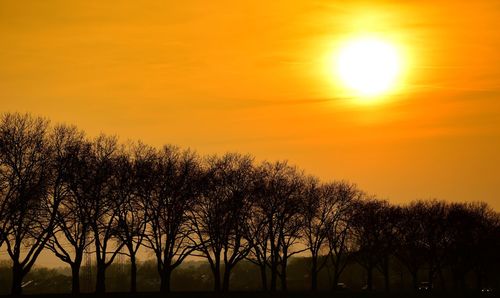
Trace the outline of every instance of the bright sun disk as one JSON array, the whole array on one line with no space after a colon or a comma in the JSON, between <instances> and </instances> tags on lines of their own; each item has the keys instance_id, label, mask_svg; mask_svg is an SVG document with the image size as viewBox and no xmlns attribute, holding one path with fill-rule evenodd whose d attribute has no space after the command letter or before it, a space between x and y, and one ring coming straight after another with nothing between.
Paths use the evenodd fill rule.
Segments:
<instances>
[{"instance_id":1,"label":"bright sun disk","mask_svg":"<svg viewBox=\"0 0 500 298\"><path fill-rule=\"evenodd\" d=\"M358 95L364 97L371 97L381 95L391 90L395 84L401 69L401 64L399 55L395 47L389 43L377 38L359 38L347 42L340 50L337 60L337 72L340 79L345 86L353 91Z\"/></svg>"}]
</instances>

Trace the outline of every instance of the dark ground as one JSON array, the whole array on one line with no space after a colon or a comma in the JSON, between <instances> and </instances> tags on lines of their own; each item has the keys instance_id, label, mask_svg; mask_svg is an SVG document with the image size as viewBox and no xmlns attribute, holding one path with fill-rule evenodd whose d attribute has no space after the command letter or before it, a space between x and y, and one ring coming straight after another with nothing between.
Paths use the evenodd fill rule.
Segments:
<instances>
[{"instance_id":1,"label":"dark ground","mask_svg":"<svg viewBox=\"0 0 500 298\"><path fill-rule=\"evenodd\" d=\"M172 292L168 294L161 294L157 292L149 292L132 294L130 293L107 293L102 295L92 294L82 294L78 297L87 298L98 298L102 297L111 298L137 298L141 297L150 298L193 298L401 298L410 298L431 297L435 298L476 297L500 297L496 294L483 295L478 293L472 292L450 293L452 292L442 293L437 292L431 293L399 292L386 293L384 292L356 292L348 291L331 293L333 292L289 292L285 293L281 292L275 293L252 291L243 292L233 291L225 293L205 292L186 292ZM71 297L76 297L69 294L34 294L25 296L40 298L47 298L52 297L56 298ZM0 296L3 297L10 297L8 296Z\"/></svg>"}]
</instances>

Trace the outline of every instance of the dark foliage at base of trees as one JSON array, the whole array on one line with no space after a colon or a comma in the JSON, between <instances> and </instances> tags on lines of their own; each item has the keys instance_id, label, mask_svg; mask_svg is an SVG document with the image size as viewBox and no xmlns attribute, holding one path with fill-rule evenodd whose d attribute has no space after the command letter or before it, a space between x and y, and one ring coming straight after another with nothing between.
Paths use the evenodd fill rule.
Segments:
<instances>
[{"instance_id":1,"label":"dark foliage at base of trees","mask_svg":"<svg viewBox=\"0 0 500 298\"><path fill-rule=\"evenodd\" d=\"M109 271L115 276L116 259L128 258L127 269L128 290L135 293L139 287L169 292L174 286L172 280L188 256L205 258L208 272L192 282L200 284L210 283L213 290L247 289L243 276L255 278L260 289L273 291L307 287L313 291L325 287L332 290L356 269L366 290L382 289L387 292L404 284L403 277L409 276L411 288L417 289L421 281L430 282L440 288L462 291L498 283L498 270L500 263L500 215L484 203L450 203L434 200L413 202L407 205L396 205L367 196L353 184L343 181L324 183L286 162L265 162L258 164L250 156L233 153L217 156L202 157L191 151L169 146L158 149L139 143L119 144L117 138L103 135L90 139L75 127L62 125L52 126L45 119L15 113L2 115L0 121L0 249L6 252L11 261L9 277L11 294L22 294L28 276L36 273L32 269L42 250L49 250L71 269L68 277L59 276L53 280L67 280L73 294L82 292L81 282L85 256L91 255L95 267L92 271L93 291L104 294L110 282ZM145 287L137 260L137 254L140 249L151 251L155 258L153 283ZM293 276L303 270L301 279ZM297 260L307 260L297 267Z\"/></svg>"},{"instance_id":2,"label":"dark foliage at base of trees","mask_svg":"<svg viewBox=\"0 0 500 298\"><path fill-rule=\"evenodd\" d=\"M213 276L209 264L205 261L194 261L186 260L171 273L171 293L162 293L163 298L177 292L213 292ZM25 282L30 282L23 290L24 294L63 293L70 293L72 285L71 271L69 267L52 269L35 266L25 277ZM340 297L343 292L364 292L366 297L366 290L362 290L366 285L366 270L355 262L351 262L344 270L339 281L346 285L347 289L338 289L332 295L331 286L331 271L326 270L331 264L325 265L324 270L319 271L317 278L317 293L327 292L331 296ZM259 267L245 260L238 263L233 269L229 292L240 292L245 291L262 293L261 281ZM291 257L288 267L288 291L304 293L310 290L311 280L310 271L311 261L310 257ZM118 259L107 269L106 280L106 289L108 293L123 293L130 292L130 262L124 257L122 260ZM158 292L161 282L156 266L156 259L137 262L137 291L141 293ZM411 275L406 268L395 260L391 260L390 275L390 281L391 293L404 293L401 297L406 297L413 292ZM468 291L455 291L452 286L453 274L447 269L442 271L444 280L448 283L447 288L443 288L440 282L434 282L434 293L455 293L462 293L470 296L477 292L475 287L476 279L474 273L467 274L465 281ZM88 267L84 264L81 268L81 293L95 293L95 266ZM0 296L10 293L11 275L11 265L6 262L0 262ZM373 293L379 293L385 297L385 281L383 275L377 269L373 273ZM420 280L426 280L427 270L423 269L418 274ZM498 283L500 279L500 273L490 276ZM279 290L276 294L283 293Z\"/></svg>"}]
</instances>

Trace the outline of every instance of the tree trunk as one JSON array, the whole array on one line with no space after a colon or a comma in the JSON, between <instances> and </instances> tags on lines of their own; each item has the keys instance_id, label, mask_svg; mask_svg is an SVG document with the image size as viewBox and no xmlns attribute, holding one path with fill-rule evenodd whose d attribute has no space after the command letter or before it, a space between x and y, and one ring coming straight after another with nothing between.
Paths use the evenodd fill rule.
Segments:
<instances>
[{"instance_id":1,"label":"tree trunk","mask_svg":"<svg viewBox=\"0 0 500 298\"><path fill-rule=\"evenodd\" d=\"M71 264L72 280L72 292L70 292L74 295L80 294L80 266L81 264L77 262Z\"/></svg>"},{"instance_id":2,"label":"tree trunk","mask_svg":"<svg viewBox=\"0 0 500 298\"><path fill-rule=\"evenodd\" d=\"M221 290L221 283L220 264L220 258L217 258L216 256L215 268L213 268L214 282L214 291L216 292L220 292Z\"/></svg>"},{"instance_id":3,"label":"tree trunk","mask_svg":"<svg viewBox=\"0 0 500 298\"><path fill-rule=\"evenodd\" d=\"M260 267L261 282L262 284L262 289L263 291L267 291L268 289L267 279L266 268L266 264L258 266Z\"/></svg>"},{"instance_id":4,"label":"tree trunk","mask_svg":"<svg viewBox=\"0 0 500 298\"><path fill-rule=\"evenodd\" d=\"M136 293L137 291L137 269L136 258L135 254L131 253L130 258L131 265L130 268L130 292L132 293Z\"/></svg>"},{"instance_id":5,"label":"tree trunk","mask_svg":"<svg viewBox=\"0 0 500 298\"><path fill-rule=\"evenodd\" d=\"M416 292L418 289L418 271L413 271L411 272L413 287Z\"/></svg>"},{"instance_id":6,"label":"tree trunk","mask_svg":"<svg viewBox=\"0 0 500 298\"><path fill-rule=\"evenodd\" d=\"M11 295L15 296L19 296L22 295L22 289L23 273L23 269L22 267L18 262L14 262L12 269L12 282Z\"/></svg>"},{"instance_id":7,"label":"tree trunk","mask_svg":"<svg viewBox=\"0 0 500 298\"><path fill-rule=\"evenodd\" d=\"M271 265L271 276L270 289L273 293L274 292L277 290L277 266L276 262L272 261L274 262Z\"/></svg>"},{"instance_id":8,"label":"tree trunk","mask_svg":"<svg viewBox=\"0 0 500 298\"><path fill-rule=\"evenodd\" d=\"M452 269L453 287L453 291L458 292L459 292L461 287L460 282L461 284L459 274L456 269Z\"/></svg>"},{"instance_id":9,"label":"tree trunk","mask_svg":"<svg viewBox=\"0 0 500 298\"><path fill-rule=\"evenodd\" d=\"M160 292L163 293L169 293L171 290L171 276L172 270L169 268L165 268L160 274L161 281L160 288Z\"/></svg>"},{"instance_id":10,"label":"tree trunk","mask_svg":"<svg viewBox=\"0 0 500 298\"><path fill-rule=\"evenodd\" d=\"M222 290L225 292L229 291L230 281L231 268L229 265L225 265L224 268L224 274L223 279Z\"/></svg>"},{"instance_id":11,"label":"tree trunk","mask_svg":"<svg viewBox=\"0 0 500 298\"><path fill-rule=\"evenodd\" d=\"M466 273L462 271L459 276L459 281L460 291L465 291L467 290L466 283L466 276L465 278Z\"/></svg>"},{"instance_id":12,"label":"tree trunk","mask_svg":"<svg viewBox=\"0 0 500 298\"><path fill-rule=\"evenodd\" d=\"M476 271L476 287L477 291L480 291L482 289L483 283L483 277L482 273L479 269L477 270Z\"/></svg>"},{"instance_id":13,"label":"tree trunk","mask_svg":"<svg viewBox=\"0 0 500 298\"><path fill-rule=\"evenodd\" d=\"M390 278L388 265L385 269L384 267L384 276L385 290L386 292L390 292Z\"/></svg>"},{"instance_id":14,"label":"tree trunk","mask_svg":"<svg viewBox=\"0 0 500 298\"><path fill-rule=\"evenodd\" d=\"M97 264L96 289L96 293L101 294L105 293L105 265L99 262Z\"/></svg>"},{"instance_id":15,"label":"tree trunk","mask_svg":"<svg viewBox=\"0 0 500 298\"><path fill-rule=\"evenodd\" d=\"M337 290L337 286L339 282L340 276L341 275L337 272L337 268L335 268L334 273L332 284L332 291L336 291Z\"/></svg>"},{"instance_id":16,"label":"tree trunk","mask_svg":"<svg viewBox=\"0 0 500 298\"><path fill-rule=\"evenodd\" d=\"M367 270L367 289L368 291L372 291L373 289L373 269L372 267L368 267Z\"/></svg>"},{"instance_id":17,"label":"tree trunk","mask_svg":"<svg viewBox=\"0 0 500 298\"><path fill-rule=\"evenodd\" d=\"M317 269L317 256L313 256L311 260L312 261L311 270L311 291L317 291L317 278L318 274Z\"/></svg>"},{"instance_id":18,"label":"tree trunk","mask_svg":"<svg viewBox=\"0 0 500 298\"><path fill-rule=\"evenodd\" d=\"M286 261L285 259L282 263L281 268L281 273L280 277L281 281L281 290L283 291L287 291L287 275L286 268L287 266Z\"/></svg>"},{"instance_id":19,"label":"tree trunk","mask_svg":"<svg viewBox=\"0 0 500 298\"><path fill-rule=\"evenodd\" d=\"M441 268L440 268L438 272L439 274L439 278L442 290L445 291L447 291L447 284L445 279L444 274Z\"/></svg>"},{"instance_id":20,"label":"tree trunk","mask_svg":"<svg viewBox=\"0 0 500 298\"><path fill-rule=\"evenodd\" d=\"M385 291L390 293L390 274L389 267L390 269L389 262L389 258L387 257L385 257L383 261L383 270Z\"/></svg>"}]
</instances>

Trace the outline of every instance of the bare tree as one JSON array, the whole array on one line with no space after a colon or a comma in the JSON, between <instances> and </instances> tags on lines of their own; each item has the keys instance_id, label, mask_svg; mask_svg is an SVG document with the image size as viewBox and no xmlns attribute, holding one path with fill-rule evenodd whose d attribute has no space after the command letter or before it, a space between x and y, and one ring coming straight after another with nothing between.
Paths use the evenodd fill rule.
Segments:
<instances>
[{"instance_id":1,"label":"bare tree","mask_svg":"<svg viewBox=\"0 0 500 298\"><path fill-rule=\"evenodd\" d=\"M389 205L386 201L382 201L373 199L359 201L354 203L353 208L351 227L356 247L355 257L358 263L366 270L367 276L366 284L368 292L373 289L373 271L382 259L386 257L384 249L385 241L384 234L386 225L387 211Z\"/></svg>"},{"instance_id":2,"label":"bare tree","mask_svg":"<svg viewBox=\"0 0 500 298\"><path fill-rule=\"evenodd\" d=\"M142 175L137 175L137 170L142 170L142 153L144 146L140 144L123 147L114 162L114 173L112 181L113 185L112 190L112 196L116 204L117 213L116 217L116 236L121 244L127 249L127 253L124 253L130 257L130 292L135 293L137 290L137 253L143 242L148 219L146 215L146 201L139 199L138 191L138 185L142 183Z\"/></svg>"},{"instance_id":3,"label":"bare tree","mask_svg":"<svg viewBox=\"0 0 500 298\"><path fill-rule=\"evenodd\" d=\"M479 269L484 260L481 260L481 255L488 252L484 250L484 241L489 238L487 234L488 228L488 223L493 213L485 203L453 203L449 205L446 219L447 225L447 237L448 241L447 254L449 268L451 269L454 289L458 291L462 291L466 290L466 278L467 274L472 273L475 268ZM489 243L485 245L490 245L493 243Z\"/></svg>"},{"instance_id":4,"label":"bare tree","mask_svg":"<svg viewBox=\"0 0 500 298\"><path fill-rule=\"evenodd\" d=\"M118 169L116 165L118 147L116 138L100 135L93 143L93 152L91 165L93 174L95 175L93 179L95 184L90 188L92 196L90 197L93 207L93 213L91 217L91 226L94 238L97 271L96 282L96 293L105 293L105 274L106 270L113 262L116 256L121 250L125 243L120 241L116 227L118 223L119 207L120 202L116 201L113 196L117 186L113 182Z\"/></svg>"},{"instance_id":5,"label":"bare tree","mask_svg":"<svg viewBox=\"0 0 500 298\"><path fill-rule=\"evenodd\" d=\"M195 231L196 239L199 245L198 251L208 260L214 277L214 291L229 291L229 286L231 271L237 263L247 256L251 247L251 243L246 237L248 233L248 221L250 214L250 198L253 192L254 171L252 157L235 154L227 154L221 157L212 156L207 159L207 167L204 182L204 191L192 212L192 220ZM221 270L222 264L224 271L221 284Z\"/></svg>"},{"instance_id":6,"label":"bare tree","mask_svg":"<svg viewBox=\"0 0 500 298\"><path fill-rule=\"evenodd\" d=\"M248 224L248 233L247 238L252 248L246 258L249 261L259 267L261 282L262 291L267 291L268 287L267 268L270 266L269 261L269 238L267 216L264 211L258 205L259 200L258 196L254 196L250 199L252 200L251 214Z\"/></svg>"},{"instance_id":7,"label":"bare tree","mask_svg":"<svg viewBox=\"0 0 500 298\"><path fill-rule=\"evenodd\" d=\"M355 186L341 182L337 182L319 185L315 179L311 179L306 187L307 191L305 198L303 232L303 237L306 245L311 255L311 290L317 290L318 284L318 273L326 264L331 253L337 253L331 257L339 257L344 251L346 245L347 227L347 221L346 214L350 207L351 201L357 198L357 191ZM335 266L335 273L339 276L343 268L340 266ZM337 276L334 280L339 280ZM324 255L320 255L322 251ZM335 259L339 261L342 259Z\"/></svg>"},{"instance_id":8,"label":"bare tree","mask_svg":"<svg viewBox=\"0 0 500 298\"><path fill-rule=\"evenodd\" d=\"M3 231L5 230L3 229L8 227L5 225L4 219L8 216L7 202L8 204L7 198L7 194L6 194L8 187L9 186L3 183L7 182L0 176L0 250L6 238L7 231ZM2 174L1 169L0 171L0 175Z\"/></svg>"},{"instance_id":9,"label":"bare tree","mask_svg":"<svg viewBox=\"0 0 500 298\"><path fill-rule=\"evenodd\" d=\"M7 166L4 165L4 161L3 153L0 152L0 169L0 249L5 241L8 231L7 230L9 226L6 220L8 216L9 210L9 200L11 196L9 193L10 177L10 172ZM3 144L4 140L0 139L0 146L4 146ZM6 117L3 114L2 117Z\"/></svg>"},{"instance_id":10,"label":"bare tree","mask_svg":"<svg viewBox=\"0 0 500 298\"><path fill-rule=\"evenodd\" d=\"M411 276L414 290L417 290L418 286L418 271L422 268L425 261L425 248L423 240L424 236L424 226L421 219L427 211L424 205L417 203L413 203L409 205L401 208L400 213L399 221L396 227L396 238L397 247L395 251L395 255L398 259L408 270Z\"/></svg>"},{"instance_id":11,"label":"bare tree","mask_svg":"<svg viewBox=\"0 0 500 298\"><path fill-rule=\"evenodd\" d=\"M117 203L113 198L113 185L112 180L115 173L115 164L117 149L117 138L101 135L91 142L90 150L85 154L80 156L78 163L78 168L72 177L70 186L75 196L79 196L82 201L86 201L89 205L88 212L88 216L91 233L94 242L97 272L96 281L96 292L101 293L105 292L105 272L121 249L125 243L117 241L116 228L118 213Z\"/></svg>"},{"instance_id":12,"label":"bare tree","mask_svg":"<svg viewBox=\"0 0 500 298\"><path fill-rule=\"evenodd\" d=\"M147 241L145 245L153 250L156 257L158 273L161 279L160 292L170 292L170 282L172 273L196 247L191 238L193 232L190 217L190 213L200 192L199 184L201 175L199 160L196 154L188 150L184 151L172 146L165 146L160 152L156 153L151 149L143 151L141 155L136 158L136 166L140 181L138 185L138 194L144 202L148 221L148 227L146 231L146 237Z\"/></svg>"},{"instance_id":13,"label":"bare tree","mask_svg":"<svg viewBox=\"0 0 500 298\"><path fill-rule=\"evenodd\" d=\"M485 204L478 204L480 205L484 205L484 207L479 208L478 212L480 215L479 225L476 232L477 240L474 258L474 271L476 279L476 290L480 291L483 287L492 285L494 282L491 277L494 276L498 269L498 264L500 264L500 257L498 253L498 250L500 246L500 213L496 212L490 207Z\"/></svg>"},{"instance_id":14,"label":"bare tree","mask_svg":"<svg viewBox=\"0 0 500 298\"><path fill-rule=\"evenodd\" d=\"M88 218L90 206L88 201L72 188L75 173L79 172L80 162L83 156L90 154L90 144L84 140L84 134L74 127L62 126L57 126L54 130L52 137L52 142L54 146L54 177L53 182L49 190L53 197L60 201L60 204L56 211L55 224L51 238L47 241L46 246L51 251L61 260L70 265L72 274L72 293L76 294L80 293L80 269L83 258L84 250L93 242L89 238L90 227Z\"/></svg>"},{"instance_id":15,"label":"bare tree","mask_svg":"<svg viewBox=\"0 0 500 298\"><path fill-rule=\"evenodd\" d=\"M305 194L305 190L306 178L302 172L284 162L279 162L273 163L265 162L260 167L257 174L256 209L253 213L260 215L265 225L260 232L267 236L266 240L256 245L261 254L264 250L268 250L268 255L266 263L269 267L271 272L270 291L276 291L277 287L277 278L279 277L281 281L281 290L287 291L287 277L286 275L287 263L290 257L305 250L294 247L300 239L300 230L302 222L302 213Z\"/></svg>"},{"instance_id":16,"label":"bare tree","mask_svg":"<svg viewBox=\"0 0 500 298\"><path fill-rule=\"evenodd\" d=\"M345 182L336 182L324 186L325 195L332 196L334 201L333 202L336 206L335 211L332 215L330 220L326 226L326 234L328 250L328 255L333 269L332 290L335 290L342 274L348 263L353 249L351 233L352 215L354 211L353 207L355 203L361 200L364 194L358 189L356 185Z\"/></svg>"},{"instance_id":17,"label":"bare tree","mask_svg":"<svg viewBox=\"0 0 500 298\"><path fill-rule=\"evenodd\" d=\"M397 248L397 244L394 240L396 237L401 211L399 207L388 204L380 210L378 217L380 223L378 245L378 253L379 261L376 265L376 267L382 274L384 278L384 287L386 292L390 292L390 275L391 259Z\"/></svg>"},{"instance_id":18,"label":"bare tree","mask_svg":"<svg viewBox=\"0 0 500 298\"><path fill-rule=\"evenodd\" d=\"M30 270L51 235L59 202L49 195L49 187L52 182L52 150L48 137L48 123L45 119L32 117L28 115L14 114L3 114L0 123L0 168L3 192L2 209L3 209L2 228L3 240L7 247L8 254L12 260L12 294L19 296L22 292L22 280Z\"/></svg>"},{"instance_id":19,"label":"bare tree","mask_svg":"<svg viewBox=\"0 0 500 298\"><path fill-rule=\"evenodd\" d=\"M302 227L303 241L311 255L311 291L317 291L317 276L319 272L326 263L326 258L323 257L323 261L318 264L320 260L320 253L322 250L326 241L326 227L329 220L329 216L333 209L333 205L321 200L325 198L317 185L317 181L312 180L306 188L302 219L303 219Z\"/></svg>"},{"instance_id":20,"label":"bare tree","mask_svg":"<svg viewBox=\"0 0 500 298\"><path fill-rule=\"evenodd\" d=\"M447 259L446 257L447 237L446 237L448 228L446 223L446 219L448 210L448 204L443 201L431 200L429 201L417 201L412 204L416 209L421 211L419 216L421 221L422 227L421 243L423 249L424 257L428 267L428 274L427 281L433 284L437 273L441 278L442 287L445 287L442 269Z\"/></svg>"},{"instance_id":21,"label":"bare tree","mask_svg":"<svg viewBox=\"0 0 500 298\"><path fill-rule=\"evenodd\" d=\"M75 127L60 125L52 128L45 119L15 113L2 115L0 119L0 247L5 248L12 261L12 295L22 294L22 282L45 247L72 268L72 294L80 293L80 269L84 254L90 246L94 248L97 269L96 292L104 293L106 271L119 253L130 256L131 269L130 291L137 291L137 255L142 246L151 249L156 257L161 292L169 292L172 272L189 256L205 257L214 276L215 291L229 291L232 273L241 260L246 259L259 266L263 290L278 290L287 290L287 266L291 256L307 250L311 256L311 290L317 290L319 273L326 267L334 289L350 260L356 260L366 271L368 291L373 288L373 270L379 270L384 277L386 291L390 289L390 270L395 258L407 268L417 290L419 274L424 273L431 284L439 277L444 290L447 272L451 275L455 290L464 292L474 276L477 289L495 282L499 261L500 215L484 203L448 203L441 201L416 201L404 206L392 205L385 201L367 198L355 185L345 182L323 183L284 162L265 162L256 168L251 157L238 154L229 154L201 159L192 151L166 145L161 151L145 145L119 146L116 138L102 135L90 141Z\"/></svg>"}]
</instances>

